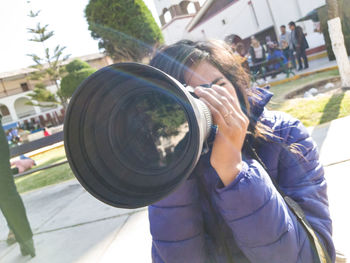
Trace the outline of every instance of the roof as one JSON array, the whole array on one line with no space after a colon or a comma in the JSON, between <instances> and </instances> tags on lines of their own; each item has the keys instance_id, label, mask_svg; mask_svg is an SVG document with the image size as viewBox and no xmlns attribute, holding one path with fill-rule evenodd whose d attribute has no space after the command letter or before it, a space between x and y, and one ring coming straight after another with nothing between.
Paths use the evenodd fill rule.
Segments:
<instances>
[{"instance_id":1,"label":"roof","mask_svg":"<svg viewBox=\"0 0 350 263\"><path fill-rule=\"evenodd\" d=\"M14 70L0 73L0 79L10 78L15 76L24 75L28 74L36 70L36 69L29 67L25 68ZM80 59L84 61L90 61L98 59L100 59L106 56L105 54L101 53L93 53L95 54L91 54L78 57L70 58L62 63L62 65L65 65L69 63L75 59Z\"/></svg>"},{"instance_id":2,"label":"roof","mask_svg":"<svg viewBox=\"0 0 350 263\"><path fill-rule=\"evenodd\" d=\"M207 0L200 10L192 20L187 27L187 31L192 31L195 27L204 22L208 20L214 16L218 13L219 13L226 8L231 5L238 1L239 0Z\"/></svg>"}]
</instances>

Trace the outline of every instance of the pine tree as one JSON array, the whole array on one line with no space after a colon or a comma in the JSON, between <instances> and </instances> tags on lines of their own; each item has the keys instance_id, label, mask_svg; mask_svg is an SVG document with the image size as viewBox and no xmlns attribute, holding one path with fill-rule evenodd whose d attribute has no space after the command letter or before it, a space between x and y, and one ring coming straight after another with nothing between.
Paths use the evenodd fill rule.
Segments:
<instances>
[{"instance_id":1,"label":"pine tree","mask_svg":"<svg viewBox=\"0 0 350 263\"><path fill-rule=\"evenodd\" d=\"M67 99L61 95L59 83L65 71L62 63L68 59L70 55L65 55L63 54L66 47L57 45L52 52L49 47L46 46L47 41L54 36L54 31L50 31L47 25L42 26L39 21L35 28L27 28L28 31L32 36L29 41L41 43L43 47L44 55L42 56L35 54L28 54L36 64L31 67L36 70L31 74L30 79L38 81L32 93L28 95L32 98L32 105L44 107L51 107L57 104L61 104L65 109L67 105ZM55 94L46 89L45 83L48 78L51 83L55 85L57 89L57 93ZM28 16L34 19L39 16L40 11L35 12L31 10Z\"/></svg>"}]
</instances>

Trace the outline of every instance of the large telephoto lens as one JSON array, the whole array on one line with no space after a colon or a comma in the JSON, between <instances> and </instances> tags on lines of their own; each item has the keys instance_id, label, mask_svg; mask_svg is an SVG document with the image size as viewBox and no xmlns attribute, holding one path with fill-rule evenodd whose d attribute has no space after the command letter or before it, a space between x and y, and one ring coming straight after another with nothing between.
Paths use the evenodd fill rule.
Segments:
<instances>
[{"instance_id":1,"label":"large telephoto lens","mask_svg":"<svg viewBox=\"0 0 350 263\"><path fill-rule=\"evenodd\" d=\"M93 195L100 200L113 206L127 208L135 208L148 205L168 195L187 178L195 166L201 153L203 143L208 135L211 124L211 117L208 108L200 101L192 97L181 84L163 72L150 66L134 63L120 63L103 68L92 75L82 83L73 96L68 106L64 128L65 146L68 160L75 175L82 185Z\"/></svg>"}]
</instances>

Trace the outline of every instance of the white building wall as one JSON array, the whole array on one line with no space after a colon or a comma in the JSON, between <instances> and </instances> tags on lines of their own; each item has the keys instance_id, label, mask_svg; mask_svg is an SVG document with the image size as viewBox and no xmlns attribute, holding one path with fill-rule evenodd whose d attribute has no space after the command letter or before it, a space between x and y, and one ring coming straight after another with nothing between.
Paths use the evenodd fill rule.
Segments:
<instances>
[{"instance_id":1,"label":"white building wall","mask_svg":"<svg viewBox=\"0 0 350 263\"><path fill-rule=\"evenodd\" d=\"M185 29L187 24L191 21L192 17L185 17L187 18L182 18L176 19L173 21L162 30L163 36L166 44L170 45L180 40L185 38L185 33L186 33Z\"/></svg>"},{"instance_id":2,"label":"white building wall","mask_svg":"<svg viewBox=\"0 0 350 263\"><path fill-rule=\"evenodd\" d=\"M29 92L25 92L14 95L9 96L2 98L0 98L0 105L2 104L6 106L8 109L11 117L12 118L7 120L3 120L3 124L9 123L12 122L16 122L20 120L20 116L18 116L18 113L22 113L26 110L22 108L23 112L21 111L16 110L15 103L18 99L25 98L25 99L29 99L31 98L27 95L33 92L31 91L27 91ZM41 109L40 107L36 106L27 106L29 112L33 107L35 112L35 114L33 111L33 116L29 116L31 117L39 115L44 112L58 111L63 108L60 106L54 109L46 108Z\"/></svg>"},{"instance_id":3,"label":"white building wall","mask_svg":"<svg viewBox=\"0 0 350 263\"><path fill-rule=\"evenodd\" d=\"M255 17L251 7L248 3L248 0L240 0L208 20L197 26L191 31L184 35L186 37L193 40L201 40L204 38L211 39L209 38L224 39L227 35L235 34L239 36L243 39L255 34L274 25L272 18L271 18L267 3L267 0L252 0L257 19ZM290 21L295 21L302 17L312 10L324 4L325 0L310 0L306 1L296 0L269 0L271 8L276 24L278 37L280 33L278 28L283 24L287 26ZM314 32L314 26L312 21L298 23L304 30L307 35L307 39L311 48L317 47L325 44L325 42L322 34ZM222 23L223 18L226 22L226 24Z\"/></svg>"},{"instance_id":4,"label":"white building wall","mask_svg":"<svg viewBox=\"0 0 350 263\"><path fill-rule=\"evenodd\" d=\"M194 40L200 40L204 37L208 39L214 38L219 39L223 39L227 36L233 34L239 35L242 39L256 32L257 28L252 14L249 8L248 4L248 0L243 0L237 2L228 8L225 9L221 12L210 19L195 27L192 31L188 32L187 37ZM224 25L221 20L225 20L226 22Z\"/></svg>"},{"instance_id":5,"label":"white building wall","mask_svg":"<svg viewBox=\"0 0 350 263\"><path fill-rule=\"evenodd\" d=\"M314 9L319 7L325 4L325 0L310 0L306 1L296 0L286 0L282 1L278 0L269 0L271 3L271 8L274 15L277 26L278 27L283 24L287 26L290 21L296 21L307 14ZM318 47L325 44L323 34L318 33L314 31L314 24L310 19L309 21L297 22L297 26L298 25L302 27L308 41L310 48ZM260 0L255 0L255 2L258 1Z\"/></svg>"}]
</instances>

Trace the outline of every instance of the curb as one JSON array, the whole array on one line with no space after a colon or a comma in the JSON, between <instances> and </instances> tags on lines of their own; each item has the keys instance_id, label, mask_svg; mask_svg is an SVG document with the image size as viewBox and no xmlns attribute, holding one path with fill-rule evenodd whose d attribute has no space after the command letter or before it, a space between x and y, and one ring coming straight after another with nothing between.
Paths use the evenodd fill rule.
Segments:
<instances>
[{"instance_id":1,"label":"curb","mask_svg":"<svg viewBox=\"0 0 350 263\"><path fill-rule=\"evenodd\" d=\"M36 156L50 151L56 149L64 147L64 146L65 145L61 144L44 150L42 151L36 152L32 154L29 153L28 156L29 157L31 158Z\"/></svg>"},{"instance_id":2,"label":"curb","mask_svg":"<svg viewBox=\"0 0 350 263\"><path fill-rule=\"evenodd\" d=\"M319 73L330 71L336 69L338 69L338 66L334 66L330 67L324 68L317 70L308 72L299 74L292 77L277 81L268 83L270 86L274 86L278 85L283 84L290 81L296 80L302 77L306 77L314 74Z\"/></svg>"},{"instance_id":3,"label":"curb","mask_svg":"<svg viewBox=\"0 0 350 263\"><path fill-rule=\"evenodd\" d=\"M308 57L308 60L311 61L323 58L328 57L328 56L327 52L323 51L325 52L320 52L315 54Z\"/></svg>"}]
</instances>

